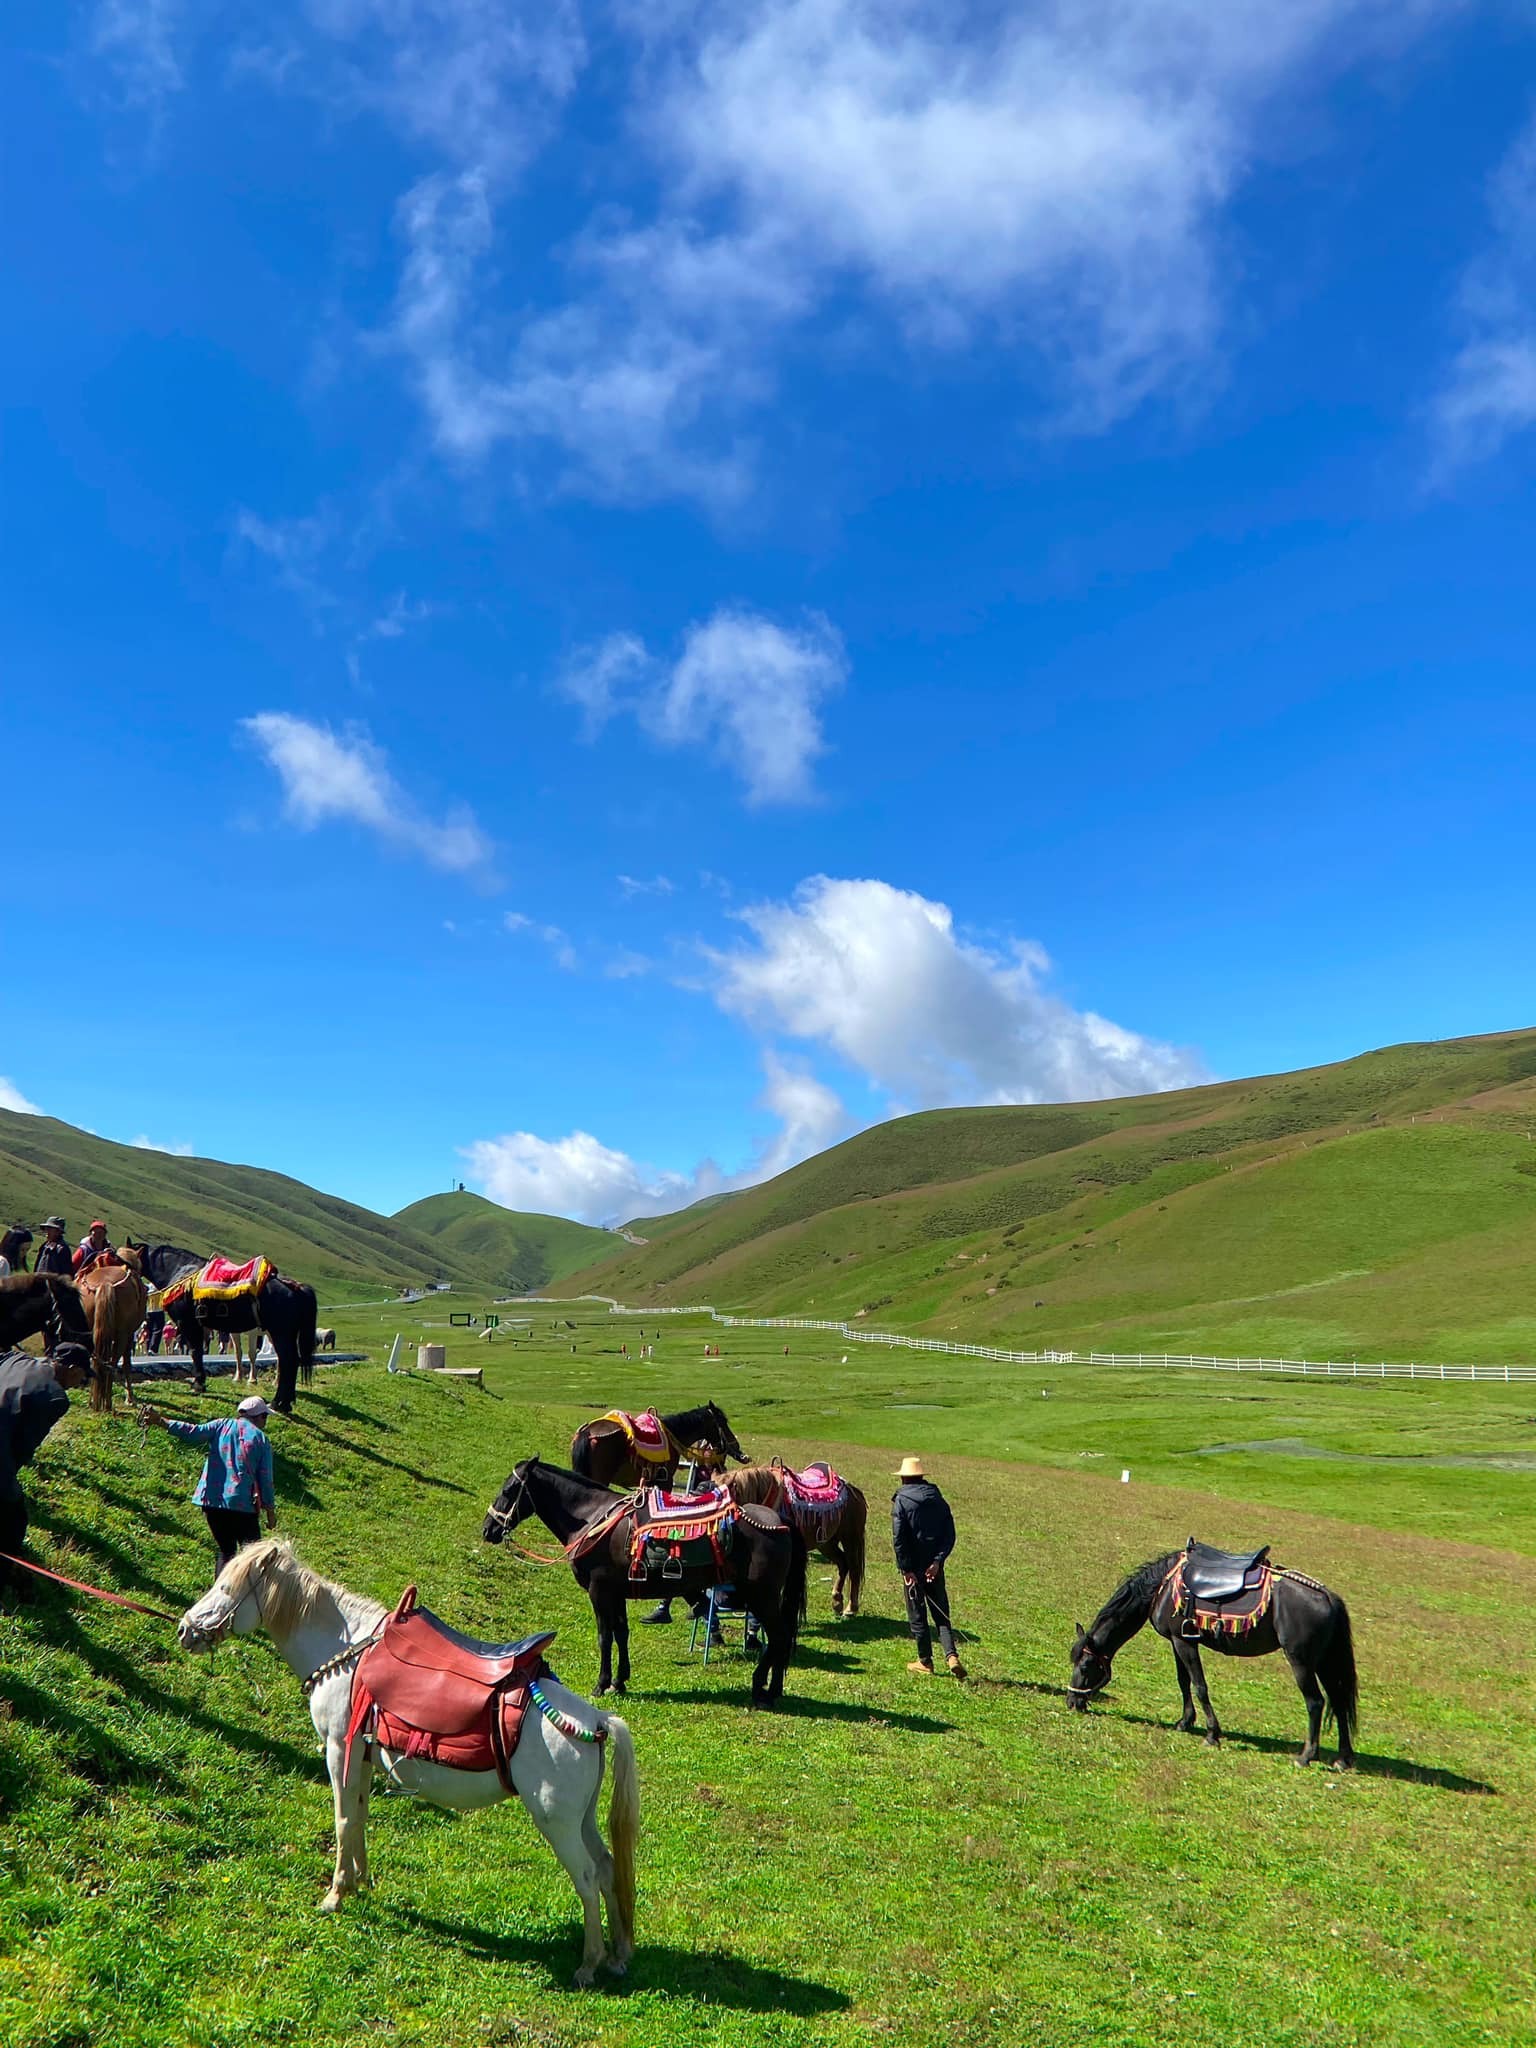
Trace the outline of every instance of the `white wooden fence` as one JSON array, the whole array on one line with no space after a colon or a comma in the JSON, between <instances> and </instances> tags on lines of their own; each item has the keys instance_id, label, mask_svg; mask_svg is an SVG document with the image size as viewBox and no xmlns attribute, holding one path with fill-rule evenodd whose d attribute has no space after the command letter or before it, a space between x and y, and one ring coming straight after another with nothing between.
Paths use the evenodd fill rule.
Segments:
<instances>
[{"instance_id":1,"label":"white wooden fence","mask_svg":"<svg viewBox=\"0 0 1536 2048\"><path fill-rule=\"evenodd\" d=\"M1184 1370L1286 1374L1345 1378L1459 1381L1536 1381L1536 1364L1466 1364L1380 1361L1315 1361L1264 1357L1232 1358L1190 1354L1124 1353L1065 1350L1016 1350L889 1332L833 1320L731 1315L706 1304L683 1307L628 1307L600 1294L577 1297L521 1297L524 1302L570 1307L575 1300L600 1303L614 1314L644 1318L665 1316L705 1316L725 1327L822 1331L847 1341L1025 1365L1082 1365L1153 1370Z\"/></svg>"}]
</instances>

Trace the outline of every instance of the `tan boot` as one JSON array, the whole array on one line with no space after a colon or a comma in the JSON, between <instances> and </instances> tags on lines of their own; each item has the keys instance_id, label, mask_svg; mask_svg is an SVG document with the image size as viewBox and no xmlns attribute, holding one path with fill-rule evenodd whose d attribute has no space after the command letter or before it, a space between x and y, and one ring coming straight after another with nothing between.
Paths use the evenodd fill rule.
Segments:
<instances>
[{"instance_id":1,"label":"tan boot","mask_svg":"<svg viewBox=\"0 0 1536 2048\"><path fill-rule=\"evenodd\" d=\"M921 1659L910 1661L906 1668L910 1674L934 1676L934 1667L931 1661Z\"/></svg>"},{"instance_id":2,"label":"tan boot","mask_svg":"<svg viewBox=\"0 0 1536 2048\"><path fill-rule=\"evenodd\" d=\"M947 1658L948 1671L958 1680L964 1680L967 1672L957 1654L950 1653Z\"/></svg>"}]
</instances>

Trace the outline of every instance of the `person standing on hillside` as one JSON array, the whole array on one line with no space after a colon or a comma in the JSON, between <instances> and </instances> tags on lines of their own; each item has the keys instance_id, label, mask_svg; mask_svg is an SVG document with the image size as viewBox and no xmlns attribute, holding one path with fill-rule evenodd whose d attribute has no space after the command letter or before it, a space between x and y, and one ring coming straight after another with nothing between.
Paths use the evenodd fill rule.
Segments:
<instances>
[{"instance_id":1,"label":"person standing on hillside","mask_svg":"<svg viewBox=\"0 0 1536 2048\"><path fill-rule=\"evenodd\" d=\"M98 1264L121 1264L109 1240L107 1225L99 1219L92 1222L86 1237L82 1239L73 1257L72 1264L75 1277L80 1278Z\"/></svg>"},{"instance_id":2,"label":"person standing on hillside","mask_svg":"<svg viewBox=\"0 0 1536 2048\"><path fill-rule=\"evenodd\" d=\"M951 1675L962 1680L966 1674L957 1652L943 1567L957 1542L952 1511L937 1485L926 1477L920 1457L904 1457L898 1475L899 1485L891 1503L894 1557L903 1579L909 1624L916 1647L916 1657L907 1667L910 1673L933 1676L931 1613Z\"/></svg>"},{"instance_id":3,"label":"person standing on hillside","mask_svg":"<svg viewBox=\"0 0 1536 2048\"><path fill-rule=\"evenodd\" d=\"M91 1356L83 1345L63 1342L49 1359L19 1349L0 1354L0 1551L19 1556L28 1527L28 1504L18 1475L69 1407L68 1389L84 1385L91 1376ZM26 1582L20 1570L0 1560L0 1586L12 1582L18 1589Z\"/></svg>"},{"instance_id":4,"label":"person standing on hillside","mask_svg":"<svg viewBox=\"0 0 1536 2048\"><path fill-rule=\"evenodd\" d=\"M271 1443L262 1428L270 1412L267 1402L256 1394L241 1401L233 1418L197 1423L172 1421L148 1404L139 1412L142 1426L158 1426L178 1440L206 1448L205 1464L192 1497L203 1508L222 1571L241 1546L258 1540L261 1532L257 1506L264 1510L268 1529L275 1529L277 1523Z\"/></svg>"},{"instance_id":5,"label":"person standing on hillside","mask_svg":"<svg viewBox=\"0 0 1536 2048\"><path fill-rule=\"evenodd\" d=\"M25 1275L27 1271L27 1250L33 1239L33 1232L20 1223L9 1227L0 1238L0 1278Z\"/></svg>"},{"instance_id":6,"label":"person standing on hillside","mask_svg":"<svg viewBox=\"0 0 1536 2048\"><path fill-rule=\"evenodd\" d=\"M44 1241L37 1253L34 1263L34 1272L38 1274L50 1273L70 1278L73 1271L73 1257L65 1235L67 1227L65 1219L59 1216L51 1216L43 1223Z\"/></svg>"}]
</instances>

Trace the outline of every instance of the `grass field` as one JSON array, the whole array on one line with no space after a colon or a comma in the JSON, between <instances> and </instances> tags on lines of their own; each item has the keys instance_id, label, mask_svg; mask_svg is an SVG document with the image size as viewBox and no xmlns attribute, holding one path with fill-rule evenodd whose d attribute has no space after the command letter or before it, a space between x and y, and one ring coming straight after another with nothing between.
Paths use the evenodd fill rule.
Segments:
<instances>
[{"instance_id":1,"label":"grass field","mask_svg":"<svg viewBox=\"0 0 1536 2048\"><path fill-rule=\"evenodd\" d=\"M557 1624L560 1675L590 1689L596 1658L589 1613L569 1576L480 1543L482 1511L512 1462L532 1450L561 1458L576 1421L609 1405L720 1399L751 1452L828 1453L872 1495L875 1543L865 1615L834 1626L821 1566L785 1712L751 1716L741 1662L689 1660L683 1629L637 1631L634 1728L644 1799L638 1960L624 1988L575 1994L576 1903L556 1865L514 1810L455 1820L391 1797L374 1802L374 1890L332 1921L314 1913L329 1874L331 1808L298 1686L260 1639L190 1661L161 1624L49 1595L0 1621L0 2039L19 2048L381 2042L467 2048L852 2043L1231 2044L1231 2048L1531 2042L1533 1890L1536 1391L1524 1387L1242 1381L996 1367L789 1338L664 1319L654 1364L641 1364L636 1321L537 1309L534 1338L489 1344L434 1326L459 1361L485 1364L487 1389L381 1372L390 1336L445 1319L441 1301L325 1316L374 1363L322 1372L293 1423L274 1422L283 1524L318 1568L386 1599L409 1578L457 1625L497 1636ZM1354 1617L1363 1696L1358 1775L1293 1769L1303 1714L1284 1664L1207 1662L1228 1745L1218 1753L1171 1732L1179 1703L1167 1646L1139 1637L1120 1658L1112 1695L1085 1719L1064 1712L1065 1646L1124 1569L1196 1532L1215 1543L1259 1544L1345 1593ZM191 1460L166 1441L74 1412L33 1468L34 1549L43 1561L180 1611L210 1576ZM924 1451L954 1502L963 1537L950 1580L973 1682L911 1679L883 1518L897 1453Z\"/></svg>"}]
</instances>

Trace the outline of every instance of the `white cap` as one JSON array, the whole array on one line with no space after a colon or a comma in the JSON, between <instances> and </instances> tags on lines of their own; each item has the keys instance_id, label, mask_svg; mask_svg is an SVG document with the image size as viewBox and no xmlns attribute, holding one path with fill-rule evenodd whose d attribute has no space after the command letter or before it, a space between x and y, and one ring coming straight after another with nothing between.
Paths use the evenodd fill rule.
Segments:
<instances>
[{"instance_id":1,"label":"white cap","mask_svg":"<svg viewBox=\"0 0 1536 2048\"><path fill-rule=\"evenodd\" d=\"M242 1400L237 1407L237 1415L259 1422L267 1418L270 1412L268 1403L259 1395L252 1395Z\"/></svg>"}]
</instances>

